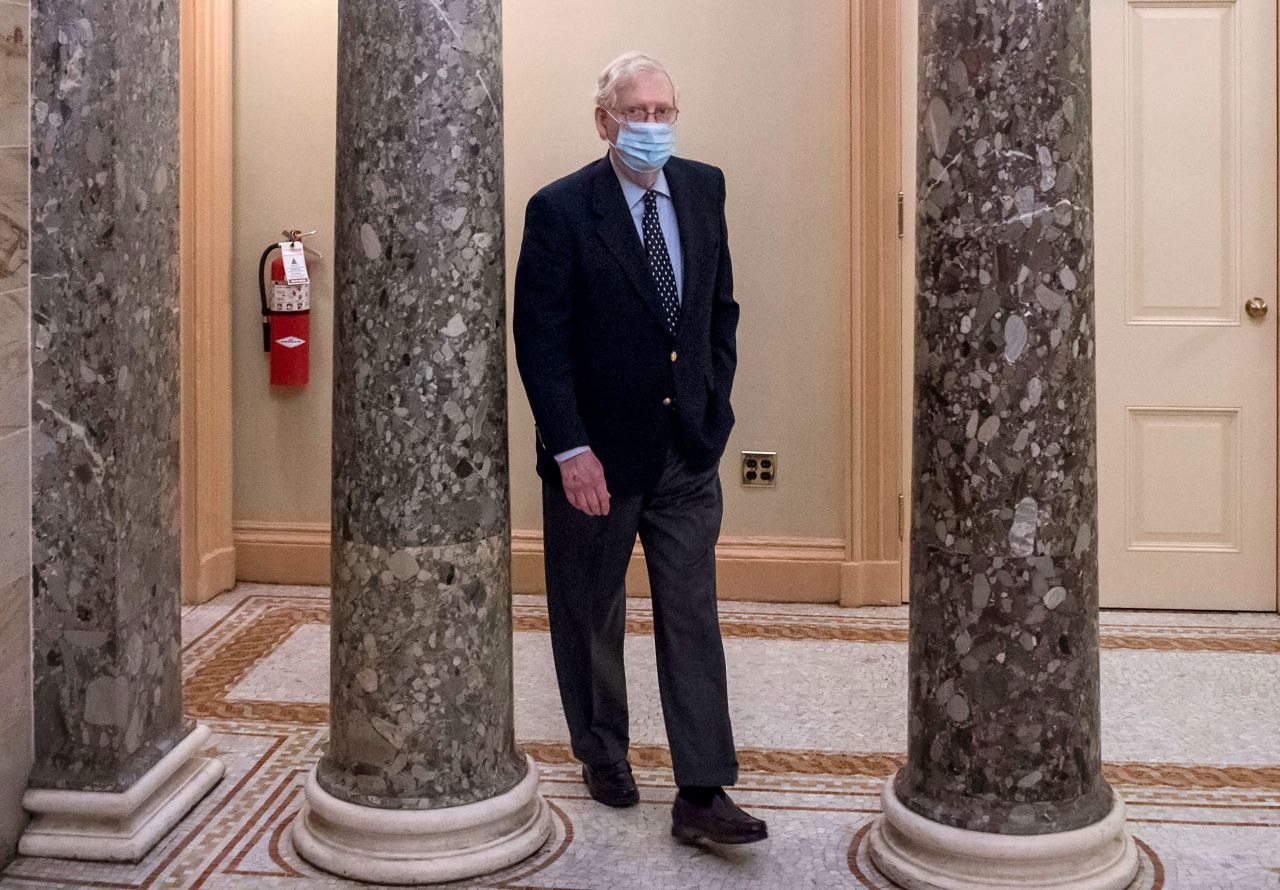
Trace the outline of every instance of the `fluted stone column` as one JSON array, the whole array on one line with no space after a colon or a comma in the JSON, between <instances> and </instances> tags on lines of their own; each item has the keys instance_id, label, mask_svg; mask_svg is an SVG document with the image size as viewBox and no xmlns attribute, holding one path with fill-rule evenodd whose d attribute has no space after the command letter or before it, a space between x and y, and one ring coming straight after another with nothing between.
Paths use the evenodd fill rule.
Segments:
<instances>
[{"instance_id":1,"label":"fluted stone column","mask_svg":"<svg viewBox=\"0 0 1280 890\"><path fill-rule=\"evenodd\" d=\"M514 741L506 404L505 312L499 0L343 0L340 9L334 367L331 741L307 788L307 804L293 836L300 854L324 869L362 880L404 883L451 880L498 869L536 852L550 831L549 810L537 793L537 771Z\"/></svg>"},{"instance_id":2,"label":"fluted stone column","mask_svg":"<svg viewBox=\"0 0 1280 890\"><path fill-rule=\"evenodd\" d=\"M1136 848L1124 829L1124 806L1101 776L1098 640L1097 517L1089 21L1088 0L921 0L913 518L911 533L909 763L884 789L884 815L871 834L873 861L892 879L907 888L1122 888L1137 869Z\"/></svg>"},{"instance_id":3,"label":"fluted stone column","mask_svg":"<svg viewBox=\"0 0 1280 890\"><path fill-rule=\"evenodd\" d=\"M179 206L178 5L139 0L87 3L76 0L33 0L31 57L32 574L35 761L23 805L36 816L18 843L22 854L108 860L135 860L152 847L222 777L222 763L199 755L210 732L182 714L180 635L178 261Z\"/></svg>"}]
</instances>

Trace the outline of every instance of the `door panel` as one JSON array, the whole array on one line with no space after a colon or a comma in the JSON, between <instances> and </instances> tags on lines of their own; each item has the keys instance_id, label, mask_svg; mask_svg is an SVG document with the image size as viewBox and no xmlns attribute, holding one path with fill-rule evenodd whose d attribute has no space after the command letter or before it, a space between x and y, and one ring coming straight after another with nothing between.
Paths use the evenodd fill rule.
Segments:
<instances>
[{"instance_id":1,"label":"door panel","mask_svg":"<svg viewBox=\"0 0 1280 890\"><path fill-rule=\"evenodd\" d=\"M1239 148L1239 120L1236 111L1236 5L1206 7L1128 4L1127 44L1120 68L1095 83L1095 87L1123 77L1129 199L1125 222L1129 323L1234 324L1239 322L1239 288L1235 273L1239 263L1239 231L1235 217L1240 201L1236 154ZM1115 60L1099 51L1094 66L1114 66ZM1104 167L1118 159L1099 156ZM1110 139L1099 142L1110 151L1115 149Z\"/></svg>"},{"instance_id":2,"label":"door panel","mask_svg":"<svg viewBox=\"0 0 1280 890\"><path fill-rule=\"evenodd\" d=\"M1276 307L1264 319L1249 318L1243 306L1252 296L1276 303L1276 13L1274 0L1093 0L1095 216L1097 289L1101 598L1106 607L1275 610L1276 600Z\"/></svg>"},{"instance_id":3,"label":"door panel","mask_svg":"<svg viewBox=\"0 0 1280 890\"><path fill-rule=\"evenodd\" d=\"M1128 412L1126 534L1128 551L1241 551L1241 502L1239 410L1130 408ZM1181 480L1177 485L1168 484L1171 479Z\"/></svg>"}]
</instances>

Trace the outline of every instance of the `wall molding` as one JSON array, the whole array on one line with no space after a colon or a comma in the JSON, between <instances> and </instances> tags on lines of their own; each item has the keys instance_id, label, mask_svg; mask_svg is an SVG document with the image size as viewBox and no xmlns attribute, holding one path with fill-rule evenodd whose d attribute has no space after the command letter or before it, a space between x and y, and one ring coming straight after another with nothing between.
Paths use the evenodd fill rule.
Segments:
<instances>
[{"instance_id":1,"label":"wall molding","mask_svg":"<svg viewBox=\"0 0 1280 890\"><path fill-rule=\"evenodd\" d=\"M210 0L196 4L180 4L180 185L181 193L180 252L181 524L182 602L200 603L235 585L235 548L232 541L231 342L230 305L232 136L232 0Z\"/></svg>"},{"instance_id":2,"label":"wall molding","mask_svg":"<svg viewBox=\"0 0 1280 890\"><path fill-rule=\"evenodd\" d=\"M903 604L904 598L902 590L902 566L898 560L848 562L842 565L840 604L847 607L870 606L898 606Z\"/></svg>"},{"instance_id":3,"label":"wall molding","mask_svg":"<svg viewBox=\"0 0 1280 890\"><path fill-rule=\"evenodd\" d=\"M222 592L229 590L235 586L236 578L236 549L233 542L210 552L199 554L195 577L195 586L189 595L184 582L184 602L195 604L207 602Z\"/></svg>"},{"instance_id":4,"label":"wall molding","mask_svg":"<svg viewBox=\"0 0 1280 890\"><path fill-rule=\"evenodd\" d=\"M327 586L330 582L330 524L324 523L236 522L233 528L237 580L263 583Z\"/></svg>"},{"instance_id":5,"label":"wall molding","mask_svg":"<svg viewBox=\"0 0 1280 890\"><path fill-rule=\"evenodd\" d=\"M717 544L717 585L721 600L737 601L820 603L837 603L841 593L841 566L844 561L845 545L841 540L780 537L725 536ZM542 532L516 530L512 536L513 589L517 592L545 594ZM648 596L650 591L643 552L638 544L633 551L627 575L627 589L630 596Z\"/></svg>"},{"instance_id":6,"label":"wall molding","mask_svg":"<svg viewBox=\"0 0 1280 890\"><path fill-rule=\"evenodd\" d=\"M722 599L742 601L833 603L840 602L845 564L845 543L837 539L750 537L722 537L717 547L718 584ZM235 527L236 567L240 580L264 583L323 585L329 584L330 526L326 523L236 522ZM545 594L542 533L534 530L517 530L512 533L512 564L513 590L518 593ZM628 571L627 592L635 597L650 594L643 553L637 544Z\"/></svg>"}]
</instances>

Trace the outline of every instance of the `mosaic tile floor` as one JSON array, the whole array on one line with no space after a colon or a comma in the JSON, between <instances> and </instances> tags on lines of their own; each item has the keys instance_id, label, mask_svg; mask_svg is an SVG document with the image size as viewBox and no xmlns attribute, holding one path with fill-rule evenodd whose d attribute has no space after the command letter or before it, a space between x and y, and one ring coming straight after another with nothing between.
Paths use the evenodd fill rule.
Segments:
<instances>
[{"instance_id":1,"label":"mosaic tile floor","mask_svg":"<svg viewBox=\"0 0 1280 890\"><path fill-rule=\"evenodd\" d=\"M538 597L516 597L517 736L542 766L542 790L556 814L554 836L534 858L507 872L461 886L510 890L618 890L886 888L865 854L865 833L878 808L879 783L900 764L905 746L905 609L841 610L833 606L721 605L742 774L735 798L770 822L770 841L730 851L679 846L667 835L672 786L658 703L648 602L629 603L628 677L632 703L633 751L643 802L632 811L607 810L589 799L577 776L558 707L544 612ZM1276 890L1280 883L1280 616L1108 612L1103 617L1104 754L1108 777L1125 798L1143 862L1134 890ZM288 838L306 771L318 758L327 733L328 602L326 589L247 585L184 614L186 708L214 729L211 746L228 766L223 783L155 850L137 866L115 866L19 858L0 877L0 888L297 888L354 886L319 873L295 856Z\"/></svg>"}]
</instances>

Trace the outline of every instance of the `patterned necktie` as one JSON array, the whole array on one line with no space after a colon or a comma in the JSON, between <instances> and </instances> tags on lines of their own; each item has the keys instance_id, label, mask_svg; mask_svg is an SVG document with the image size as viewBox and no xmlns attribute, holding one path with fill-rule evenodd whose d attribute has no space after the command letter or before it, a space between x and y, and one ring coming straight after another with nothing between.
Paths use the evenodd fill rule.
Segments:
<instances>
[{"instance_id":1,"label":"patterned necktie","mask_svg":"<svg viewBox=\"0 0 1280 890\"><path fill-rule=\"evenodd\" d=\"M658 194L650 189L644 196L645 206L642 223L646 253L652 275L657 285L664 322L669 333L675 335L680 309L680 305L674 271L660 223L657 205Z\"/></svg>"}]
</instances>

